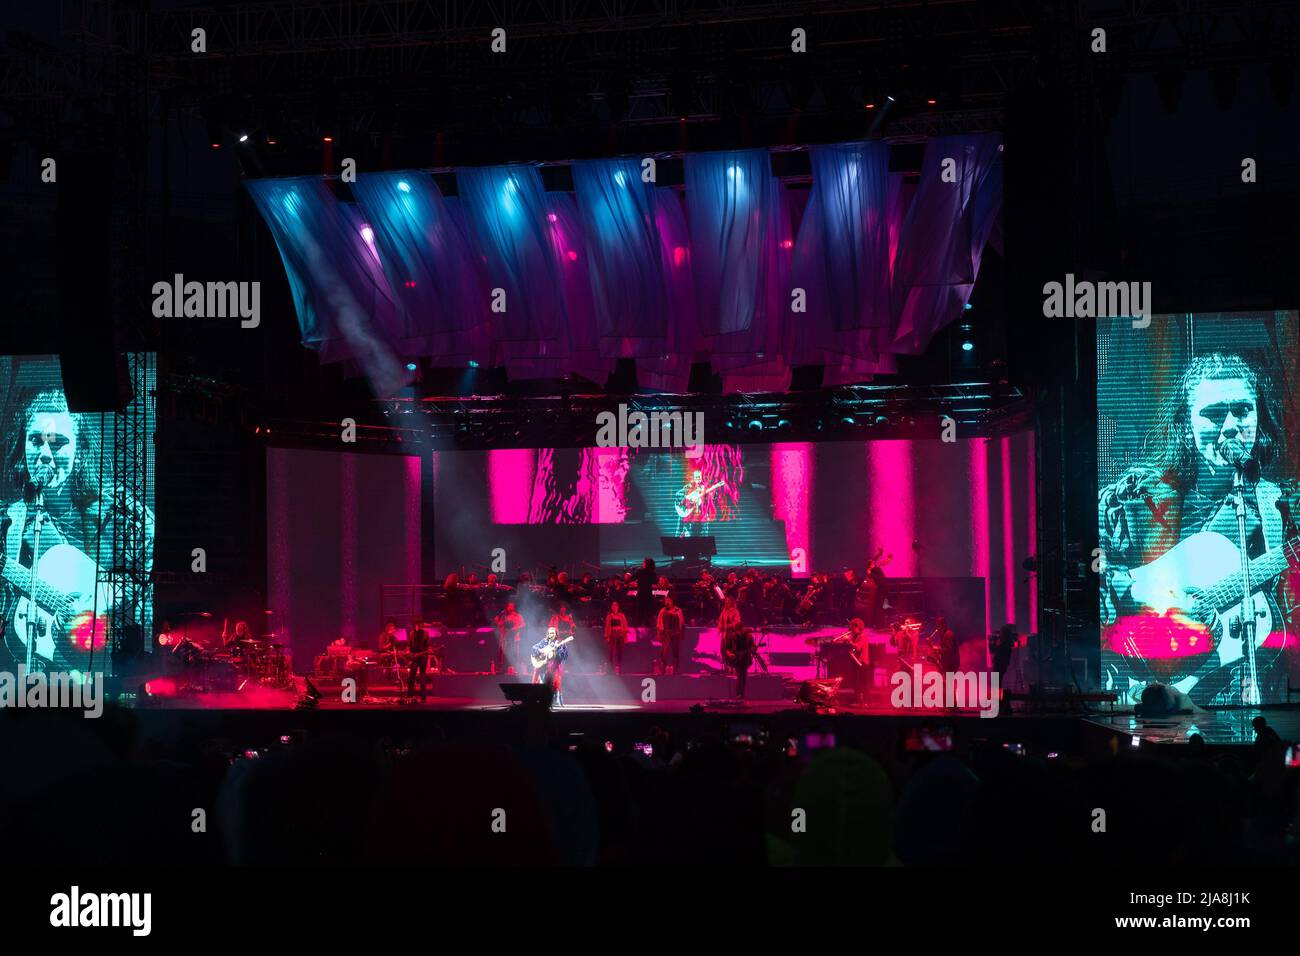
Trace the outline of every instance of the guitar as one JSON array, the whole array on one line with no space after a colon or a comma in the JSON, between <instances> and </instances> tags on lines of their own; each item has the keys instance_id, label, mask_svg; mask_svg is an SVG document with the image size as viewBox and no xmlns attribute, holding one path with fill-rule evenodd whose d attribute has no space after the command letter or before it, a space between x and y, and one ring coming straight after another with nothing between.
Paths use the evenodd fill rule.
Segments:
<instances>
[{"instance_id":1,"label":"guitar","mask_svg":"<svg viewBox=\"0 0 1300 956\"><path fill-rule=\"evenodd\" d=\"M19 596L13 619L14 632L25 652L28 642L29 624L35 622L36 636L35 656L60 665L71 663L73 654L89 650L93 629L96 648L104 646L112 594L109 585L99 585L98 606L102 613L96 621L93 617L96 600L97 565L89 557L71 544L56 544L43 553L36 569L36 603L32 605L32 570L0 553L0 576L13 587Z\"/></svg>"},{"instance_id":2,"label":"guitar","mask_svg":"<svg viewBox=\"0 0 1300 956\"><path fill-rule=\"evenodd\" d=\"M529 657L534 670L539 670L554 658L559 649L575 639L573 635L559 641L545 640L534 646L533 652Z\"/></svg>"},{"instance_id":3,"label":"guitar","mask_svg":"<svg viewBox=\"0 0 1300 956\"><path fill-rule=\"evenodd\" d=\"M1271 585L1300 558L1300 538L1291 537L1280 546L1251 561L1251 609L1255 630L1254 639L1247 644L1242 625L1242 579L1239 548L1226 537L1210 530L1189 536L1153 562L1131 571L1133 600L1191 630L1188 644L1194 649L1197 635L1205 636L1208 654L1193 671L1170 684L1185 694L1218 669L1243 663L1241 703L1259 704L1258 671L1271 665L1289 643L1287 617L1280 608ZM1284 638L1276 647L1263 647L1270 635L1281 631ZM1127 647L1137 651L1133 637L1127 638Z\"/></svg>"},{"instance_id":4,"label":"guitar","mask_svg":"<svg viewBox=\"0 0 1300 956\"><path fill-rule=\"evenodd\" d=\"M702 505L704 498L725 485L725 481L719 481L711 486L690 491L685 488L680 489L675 495L674 508L679 518L686 519L696 512Z\"/></svg>"}]
</instances>

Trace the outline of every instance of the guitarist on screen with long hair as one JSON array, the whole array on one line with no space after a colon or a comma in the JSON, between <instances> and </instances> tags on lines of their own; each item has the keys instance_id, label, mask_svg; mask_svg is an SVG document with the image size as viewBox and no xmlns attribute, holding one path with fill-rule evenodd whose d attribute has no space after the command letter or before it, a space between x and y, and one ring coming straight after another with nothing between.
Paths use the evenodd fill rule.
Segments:
<instances>
[{"instance_id":1,"label":"guitarist on screen with long hair","mask_svg":"<svg viewBox=\"0 0 1300 956\"><path fill-rule=\"evenodd\" d=\"M1252 704L1284 694L1289 658L1295 650L1294 594L1289 583L1297 558L1289 495L1272 477L1286 460L1279 408L1271 383L1238 355L1217 352L1193 358L1145 438L1142 461L1100 492L1099 513L1102 552L1102 672L1106 684L1132 703L1149 680L1170 684L1200 704ZM1237 493L1244 507L1246 552L1249 558L1254 639L1246 640Z\"/></svg>"},{"instance_id":2,"label":"guitarist on screen with long hair","mask_svg":"<svg viewBox=\"0 0 1300 956\"><path fill-rule=\"evenodd\" d=\"M87 416L71 413L62 389L46 389L16 407L3 439L11 443L5 469L8 504L0 514L0 542L3 546L3 563L0 567L0 620L4 628L4 645L12 662L25 661L32 623L36 637L34 657L40 666L63 670L85 670L91 650L92 634L96 658L105 652L110 595L104 586L96 596L96 566L109 567L119 522L136 522L132 528L120 527L130 541L143 541L147 569L151 569L155 520L149 509L129 495L115 495L111 486L100 489L96 441ZM42 516L35 606L31 605L34 534L38 516Z\"/></svg>"}]
</instances>

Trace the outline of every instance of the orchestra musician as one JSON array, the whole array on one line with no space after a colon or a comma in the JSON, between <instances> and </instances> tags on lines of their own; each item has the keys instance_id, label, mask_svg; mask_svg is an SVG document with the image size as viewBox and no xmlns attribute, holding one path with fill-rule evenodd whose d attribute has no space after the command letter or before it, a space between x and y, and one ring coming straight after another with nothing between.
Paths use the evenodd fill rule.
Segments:
<instances>
[{"instance_id":1,"label":"orchestra musician","mask_svg":"<svg viewBox=\"0 0 1300 956\"><path fill-rule=\"evenodd\" d=\"M884 569L893 559L893 553L885 555L883 559L873 559L868 567L867 576L875 583L875 588L868 610L868 615L865 619L870 626L875 626L879 623L888 594L888 580Z\"/></svg>"},{"instance_id":2,"label":"orchestra musician","mask_svg":"<svg viewBox=\"0 0 1300 956\"><path fill-rule=\"evenodd\" d=\"M649 626L654 619L655 613L655 600L654 591L658 578L654 559L646 557L641 568L637 572L635 578L637 615L637 626Z\"/></svg>"},{"instance_id":3,"label":"orchestra musician","mask_svg":"<svg viewBox=\"0 0 1300 956\"><path fill-rule=\"evenodd\" d=\"M625 614L621 612L619 602L612 602L604 623L604 633L609 659L609 663L613 668L615 674L621 674L621 665L628 632L628 622Z\"/></svg>"},{"instance_id":4,"label":"orchestra musician","mask_svg":"<svg viewBox=\"0 0 1300 956\"><path fill-rule=\"evenodd\" d=\"M457 573L451 573L444 579L444 594L443 617L449 627L454 628L462 628L464 621L464 590Z\"/></svg>"},{"instance_id":5,"label":"orchestra musician","mask_svg":"<svg viewBox=\"0 0 1300 956\"><path fill-rule=\"evenodd\" d=\"M872 677L869 636L863 620L859 617L851 619L849 631L834 640L838 643L848 644L854 666L854 687L858 705L862 705L866 703Z\"/></svg>"},{"instance_id":6,"label":"orchestra musician","mask_svg":"<svg viewBox=\"0 0 1300 956\"><path fill-rule=\"evenodd\" d=\"M501 612L496 615L494 622L497 632L497 651L491 666L491 673L495 674L502 670L508 675L515 675L515 663L519 658L519 649L520 637L526 626L523 617L518 613L514 601L509 601Z\"/></svg>"},{"instance_id":7,"label":"orchestra musician","mask_svg":"<svg viewBox=\"0 0 1300 956\"><path fill-rule=\"evenodd\" d=\"M892 623L890 628L891 632L889 643L897 648L897 654L903 663L910 664L911 660L915 654L916 647L915 628L911 627L910 619L902 624L896 622Z\"/></svg>"},{"instance_id":8,"label":"orchestra musician","mask_svg":"<svg viewBox=\"0 0 1300 956\"><path fill-rule=\"evenodd\" d=\"M567 604L560 604L558 611L550 618L549 627L555 630L560 640L576 636L576 625L570 609Z\"/></svg>"},{"instance_id":9,"label":"orchestra musician","mask_svg":"<svg viewBox=\"0 0 1300 956\"><path fill-rule=\"evenodd\" d=\"M659 612L656 625L657 635L661 645L661 657L660 664L661 672L665 674L677 674L680 667L680 652L684 629L684 614L681 608L676 605L672 597L668 595L664 602L664 606Z\"/></svg>"}]
</instances>

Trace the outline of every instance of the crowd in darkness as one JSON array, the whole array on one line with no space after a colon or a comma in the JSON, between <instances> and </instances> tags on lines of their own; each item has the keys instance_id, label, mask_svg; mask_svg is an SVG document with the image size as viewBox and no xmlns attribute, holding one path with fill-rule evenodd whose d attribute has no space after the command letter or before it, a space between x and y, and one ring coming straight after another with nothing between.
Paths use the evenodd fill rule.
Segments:
<instances>
[{"instance_id":1,"label":"crowd in darkness","mask_svg":"<svg viewBox=\"0 0 1300 956\"><path fill-rule=\"evenodd\" d=\"M916 752L836 725L834 734L793 732L776 717L754 718L742 729L715 715L687 715L672 725L643 726L635 738L567 735L546 712L505 714L490 736L445 733L426 723L419 739L321 732L257 748L198 729L177 715L169 733L145 735L134 712L110 706L100 721L32 712L0 714L0 838L15 859L42 858L76 862L343 865L369 863L452 865L572 864L583 865L899 865L1060 866L1142 861L1155 851L1163 865L1300 863L1300 772L1283 764L1284 743L1264 724L1253 747L1217 748L1197 744L1153 752L1091 741L1066 754L1024 753L970 737L957 723L951 752ZM490 832L490 811L508 807L508 834ZM207 832L195 833L191 825L193 807L209 808ZM1094 809L1107 811L1105 833L1096 832ZM793 809L803 810L804 832L792 830Z\"/></svg>"}]
</instances>

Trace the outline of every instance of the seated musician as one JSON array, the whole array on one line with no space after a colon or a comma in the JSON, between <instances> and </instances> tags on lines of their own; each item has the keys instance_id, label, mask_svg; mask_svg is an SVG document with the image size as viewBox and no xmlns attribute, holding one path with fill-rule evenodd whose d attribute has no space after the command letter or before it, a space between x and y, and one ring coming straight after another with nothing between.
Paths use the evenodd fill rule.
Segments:
<instances>
[{"instance_id":1,"label":"seated musician","mask_svg":"<svg viewBox=\"0 0 1300 956\"><path fill-rule=\"evenodd\" d=\"M221 642L223 646L227 646L234 650L238 650L243 643L253 641L254 639L246 622L238 620L233 633L228 636L224 626L221 636Z\"/></svg>"},{"instance_id":2,"label":"seated musician","mask_svg":"<svg viewBox=\"0 0 1300 956\"><path fill-rule=\"evenodd\" d=\"M384 629L379 633L377 645L379 653L384 654L393 653L398 650L398 644L396 632L396 620L391 618L386 623Z\"/></svg>"}]
</instances>

